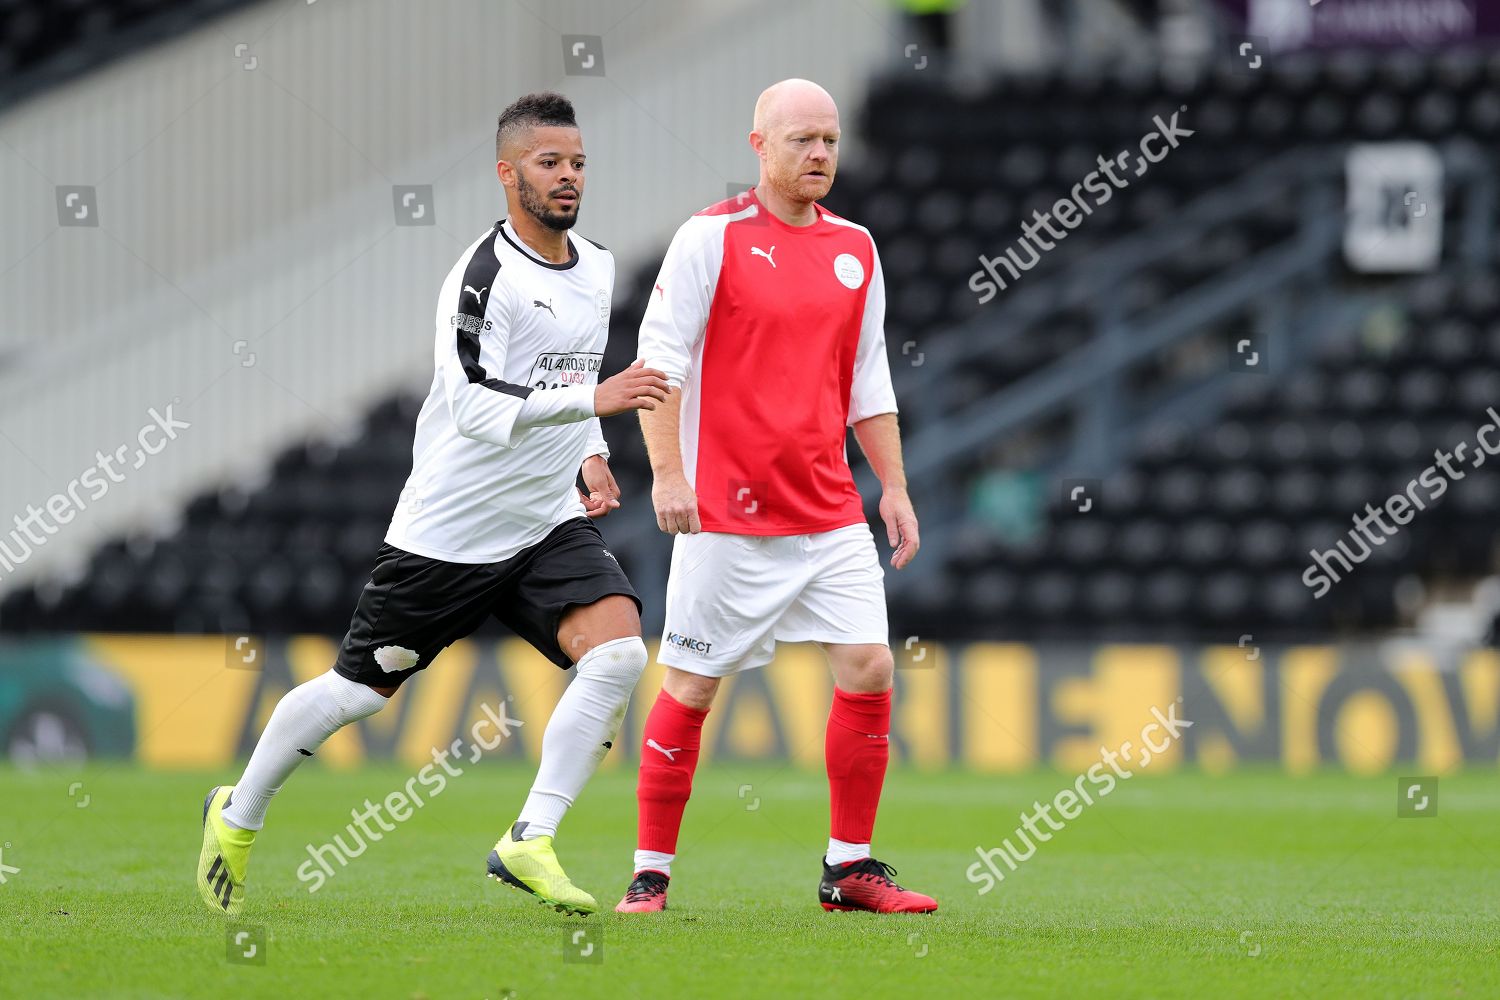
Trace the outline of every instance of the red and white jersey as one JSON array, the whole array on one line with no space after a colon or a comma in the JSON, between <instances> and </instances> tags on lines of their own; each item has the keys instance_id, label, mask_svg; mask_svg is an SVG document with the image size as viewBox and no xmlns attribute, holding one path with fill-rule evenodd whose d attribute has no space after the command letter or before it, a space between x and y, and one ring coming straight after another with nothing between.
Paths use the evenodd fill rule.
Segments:
<instances>
[{"instance_id":1,"label":"red and white jersey","mask_svg":"<svg viewBox=\"0 0 1500 1000\"><path fill-rule=\"evenodd\" d=\"M869 417L897 411L884 340L885 295L879 258L870 231L816 206L817 221L803 228L786 225L766 210L751 192L701 210L679 228L668 250L642 322L638 353L648 366L662 370L683 393L680 436L685 474L695 490L704 531L770 536L826 532L866 520L846 456L846 427Z\"/></svg>"}]
</instances>

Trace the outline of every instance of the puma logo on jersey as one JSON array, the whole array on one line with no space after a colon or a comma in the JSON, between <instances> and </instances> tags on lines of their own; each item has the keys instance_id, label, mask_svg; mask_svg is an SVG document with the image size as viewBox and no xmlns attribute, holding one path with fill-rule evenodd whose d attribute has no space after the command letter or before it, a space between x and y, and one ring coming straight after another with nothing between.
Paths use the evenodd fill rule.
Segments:
<instances>
[{"instance_id":1,"label":"puma logo on jersey","mask_svg":"<svg viewBox=\"0 0 1500 1000\"><path fill-rule=\"evenodd\" d=\"M648 738L646 742L646 746L661 753L670 761L675 762L675 753L680 752L681 748L673 748L669 750L658 743L653 739Z\"/></svg>"},{"instance_id":2,"label":"puma logo on jersey","mask_svg":"<svg viewBox=\"0 0 1500 1000\"><path fill-rule=\"evenodd\" d=\"M769 251L762 250L761 248L752 246L750 250L752 256L758 255L764 257L771 265L775 269L776 265L772 256L776 248L774 244Z\"/></svg>"},{"instance_id":3,"label":"puma logo on jersey","mask_svg":"<svg viewBox=\"0 0 1500 1000\"><path fill-rule=\"evenodd\" d=\"M556 315L550 304L550 300L545 303L538 299L534 299L534 308L545 308L556 320Z\"/></svg>"},{"instance_id":4,"label":"puma logo on jersey","mask_svg":"<svg viewBox=\"0 0 1500 1000\"><path fill-rule=\"evenodd\" d=\"M486 286L477 290L471 285L465 285L463 289L464 292L473 294L477 302L481 300L483 293L487 290L488 286Z\"/></svg>"}]
</instances>

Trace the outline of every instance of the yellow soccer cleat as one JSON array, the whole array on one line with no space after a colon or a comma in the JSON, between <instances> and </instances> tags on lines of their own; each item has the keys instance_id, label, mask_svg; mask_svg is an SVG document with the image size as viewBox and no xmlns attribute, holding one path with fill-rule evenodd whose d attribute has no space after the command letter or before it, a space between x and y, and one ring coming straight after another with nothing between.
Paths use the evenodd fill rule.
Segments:
<instances>
[{"instance_id":1,"label":"yellow soccer cleat","mask_svg":"<svg viewBox=\"0 0 1500 1000\"><path fill-rule=\"evenodd\" d=\"M204 803L203 818L203 840L197 874L197 890L207 906L217 912L236 917L243 906L249 854L256 832L232 827L223 821L222 812L233 792L233 786L219 786L211 790Z\"/></svg>"},{"instance_id":2,"label":"yellow soccer cleat","mask_svg":"<svg viewBox=\"0 0 1500 1000\"><path fill-rule=\"evenodd\" d=\"M496 879L536 896L539 902L560 912L586 915L597 911L598 905L594 897L574 885L560 866L552 847L552 836L543 836L528 840L513 839L517 831L514 826L495 846L488 856L488 877Z\"/></svg>"}]
</instances>

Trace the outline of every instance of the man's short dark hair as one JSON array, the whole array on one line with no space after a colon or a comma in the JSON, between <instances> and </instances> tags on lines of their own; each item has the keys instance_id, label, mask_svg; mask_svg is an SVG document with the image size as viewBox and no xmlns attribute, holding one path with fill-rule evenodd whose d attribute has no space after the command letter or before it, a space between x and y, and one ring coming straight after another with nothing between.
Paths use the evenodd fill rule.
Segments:
<instances>
[{"instance_id":1,"label":"man's short dark hair","mask_svg":"<svg viewBox=\"0 0 1500 1000\"><path fill-rule=\"evenodd\" d=\"M572 103L564 96L555 92L538 92L522 96L505 109L498 118L496 136L496 159L503 159L502 149L521 132L539 126L569 127L578 128Z\"/></svg>"}]
</instances>

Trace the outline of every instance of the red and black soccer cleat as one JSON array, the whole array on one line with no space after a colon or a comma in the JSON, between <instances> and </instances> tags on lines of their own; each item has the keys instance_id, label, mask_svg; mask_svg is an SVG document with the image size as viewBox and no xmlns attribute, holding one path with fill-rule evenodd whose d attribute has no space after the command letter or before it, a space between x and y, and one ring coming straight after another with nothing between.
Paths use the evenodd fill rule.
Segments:
<instances>
[{"instance_id":1,"label":"red and black soccer cleat","mask_svg":"<svg viewBox=\"0 0 1500 1000\"><path fill-rule=\"evenodd\" d=\"M841 865L831 866L824 860L823 877L819 887L819 897L822 907L828 911L867 911L881 913L923 913L937 911L938 902L929 896L905 889L890 878L898 872L891 866L870 857Z\"/></svg>"},{"instance_id":2,"label":"red and black soccer cleat","mask_svg":"<svg viewBox=\"0 0 1500 1000\"><path fill-rule=\"evenodd\" d=\"M618 913L635 913L660 911L666 909L667 891L669 876L658 871L648 869L637 873L620 903L615 908Z\"/></svg>"}]
</instances>

